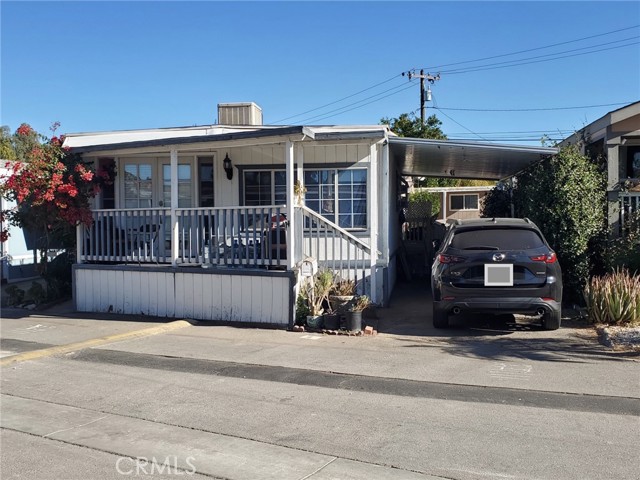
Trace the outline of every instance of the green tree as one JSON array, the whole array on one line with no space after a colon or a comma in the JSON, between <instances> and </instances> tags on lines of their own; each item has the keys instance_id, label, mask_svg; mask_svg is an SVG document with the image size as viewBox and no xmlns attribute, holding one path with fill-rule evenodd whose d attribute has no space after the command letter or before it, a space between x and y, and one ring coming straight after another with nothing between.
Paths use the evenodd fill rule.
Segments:
<instances>
[{"instance_id":1,"label":"green tree","mask_svg":"<svg viewBox=\"0 0 640 480\"><path fill-rule=\"evenodd\" d=\"M392 132L401 137L421 138L430 139L436 139L443 140L447 138L441 128L442 122L434 115L429 116L423 125L420 119L414 115L403 113L399 117L390 119L386 117L382 118L380 123L389 126Z\"/></svg>"},{"instance_id":2,"label":"green tree","mask_svg":"<svg viewBox=\"0 0 640 480\"><path fill-rule=\"evenodd\" d=\"M16 160L16 153L13 145L12 136L9 126L0 126L0 160Z\"/></svg>"}]
</instances>

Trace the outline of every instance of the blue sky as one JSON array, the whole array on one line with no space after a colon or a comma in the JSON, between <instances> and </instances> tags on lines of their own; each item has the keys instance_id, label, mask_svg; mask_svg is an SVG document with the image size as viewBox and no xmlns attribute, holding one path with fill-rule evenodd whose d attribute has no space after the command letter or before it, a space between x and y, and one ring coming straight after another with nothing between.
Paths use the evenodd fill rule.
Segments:
<instances>
[{"instance_id":1,"label":"blue sky","mask_svg":"<svg viewBox=\"0 0 640 480\"><path fill-rule=\"evenodd\" d=\"M401 76L401 72L421 67L433 74L441 71L441 79L432 86L433 101L427 103L427 114L436 113L450 138L481 139L537 145L543 132L557 139L621 106L607 105L640 100L640 2L135 2L1 2L1 123L14 130L24 121L45 134L53 121L61 121L60 133L194 125L216 123L216 103L254 101L262 107L266 124L378 124L381 118L419 111L419 83ZM497 109L553 109L604 104L608 106L560 110L491 112ZM496 63L507 61L537 62L504 68ZM531 51L470 63L447 65L522 51ZM566 57L548 61L550 54Z\"/></svg>"}]
</instances>

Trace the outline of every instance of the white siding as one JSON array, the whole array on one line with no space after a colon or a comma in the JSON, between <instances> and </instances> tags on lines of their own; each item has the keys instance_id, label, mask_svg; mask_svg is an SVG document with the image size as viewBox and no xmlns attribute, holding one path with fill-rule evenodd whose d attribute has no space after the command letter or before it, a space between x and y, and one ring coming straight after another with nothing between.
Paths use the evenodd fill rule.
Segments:
<instances>
[{"instance_id":1,"label":"white siding","mask_svg":"<svg viewBox=\"0 0 640 480\"><path fill-rule=\"evenodd\" d=\"M77 310L85 312L110 312L122 314L140 314L163 317L188 318L203 320L278 324L285 326L289 325L290 306L292 291L289 277L282 275L217 274L213 272L195 273L166 268L121 269L108 269L83 265L74 270L75 300Z\"/></svg>"}]
</instances>

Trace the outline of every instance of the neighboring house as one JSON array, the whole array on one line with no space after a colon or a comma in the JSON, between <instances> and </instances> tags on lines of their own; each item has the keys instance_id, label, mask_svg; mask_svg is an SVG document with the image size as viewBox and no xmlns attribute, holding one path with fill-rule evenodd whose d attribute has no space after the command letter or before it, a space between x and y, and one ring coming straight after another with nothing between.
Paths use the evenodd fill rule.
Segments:
<instances>
[{"instance_id":1,"label":"neighboring house","mask_svg":"<svg viewBox=\"0 0 640 480\"><path fill-rule=\"evenodd\" d=\"M93 227L78 227L78 263L74 267L74 300L78 311L106 311L213 320L291 325L304 262L314 258L320 268L329 268L342 277L356 280L359 293L368 294L377 305L386 304L397 278L396 258L402 246L402 175L493 179L508 177L557 150L552 148L507 146L396 137L385 125L359 126L261 126L262 112L256 104L219 104L217 124L207 126L75 134L66 135L65 144L99 169L116 171L115 183L96 198Z\"/></svg>"},{"instance_id":2,"label":"neighboring house","mask_svg":"<svg viewBox=\"0 0 640 480\"><path fill-rule=\"evenodd\" d=\"M625 223L631 213L640 211L640 101L608 113L580 130L560 143L560 146L581 142L583 153L597 162L606 164L607 180L608 221L614 235L623 233Z\"/></svg>"},{"instance_id":3,"label":"neighboring house","mask_svg":"<svg viewBox=\"0 0 640 480\"><path fill-rule=\"evenodd\" d=\"M487 193L495 187L492 186L467 186L463 187L437 187L415 188L414 191L423 191L440 194L441 198L440 203L444 208L441 207L440 212L433 212L439 214L437 219L446 223L448 220L480 218L480 214L483 200Z\"/></svg>"},{"instance_id":4,"label":"neighboring house","mask_svg":"<svg viewBox=\"0 0 640 480\"><path fill-rule=\"evenodd\" d=\"M6 228L9 233L8 239L4 242L0 242L0 278L3 283L22 280L33 277L37 275L34 264L34 259L37 253L27 248L24 235L21 228L11 225L7 222L0 219L0 232ZM4 181L11 173L14 162L6 160L0 160L0 181ZM15 201L10 201L0 196L0 211L10 210L16 207Z\"/></svg>"}]
</instances>

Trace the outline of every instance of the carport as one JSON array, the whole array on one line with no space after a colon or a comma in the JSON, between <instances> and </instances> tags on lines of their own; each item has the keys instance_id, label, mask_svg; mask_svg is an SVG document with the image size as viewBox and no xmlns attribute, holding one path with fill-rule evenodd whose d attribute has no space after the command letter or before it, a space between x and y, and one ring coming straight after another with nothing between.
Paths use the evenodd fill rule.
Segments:
<instances>
[{"instance_id":1,"label":"carport","mask_svg":"<svg viewBox=\"0 0 640 480\"><path fill-rule=\"evenodd\" d=\"M397 167L400 174L404 176L424 176L490 180L501 180L515 175L530 165L557 153L558 148L491 144L487 143L465 142L394 137L389 137L389 143L391 160Z\"/></svg>"},{"instance_id":2,"label":"carport","mask_svg":"<svg viewBox=\"0 0 640 480\"><path fill-rule=\"evenodd\" d=\"M502 180L516 175L531 165L557 153L557 148L538 146L504 145L474 142L465 142L397 137L389 137L389 154L391 166L395 168L398 176L420 176L488 180ZM444 225L433 220L431 212L427 208L416 208L404 224L397 223L397 232L390 232L390 237L395 239L396 253L399 260L398 268L407 280L414 281L416 277L428 277L429 268L433 257L432 240L441 238L444 233Z\"/></svg>"},{"instance_id":3,"label":"carport","mask_svg":"<svg viewBox=\"0 0 640 480\"><path fill-rule=\"evenodd\" d=\"M504 145L488 143L422 139L399 137L389 137L389 155L391 168L396 170L398 176L421 176L486 180L503 180L515 176L528 167L557 153L557 148L538 146ZM383 332L413 335L431 335L430 306L431 299L429 269L426 267L426 275L417 277L397 283L390 298L388 309L378 312L377 318L369 321ZM441 233L433 232L432 224L426 223L425 235L420 235L419 242L423 242L422 251L426 257L424 263L430 263L430 256L433 252L429 250L432 237L442 234L444 227L438 223ZM398 257L401 261L407 247L400 227L398 223L397 232L390 232L390 238L396 238ZM515 327L511 323L507 330ZM410 261L419 261L412 257Z\"/></svg>"}]
</instances>

